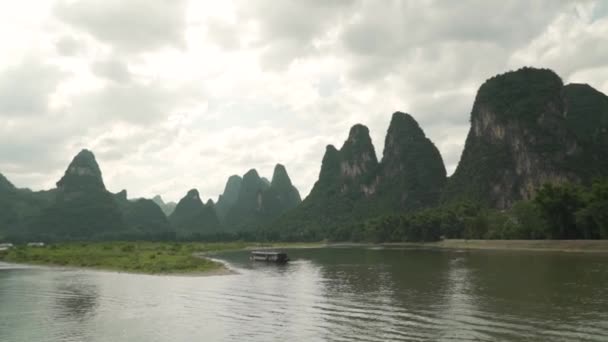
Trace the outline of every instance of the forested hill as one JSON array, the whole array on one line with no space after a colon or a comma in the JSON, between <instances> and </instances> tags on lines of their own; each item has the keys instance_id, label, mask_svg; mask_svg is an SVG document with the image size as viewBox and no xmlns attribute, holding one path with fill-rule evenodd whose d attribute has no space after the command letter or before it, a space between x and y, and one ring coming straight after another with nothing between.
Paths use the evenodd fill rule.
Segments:
<instances>
[{"instance_id":1,"label":"forested hill","mask_svg":"<svg viewBox=\"0 0 608 342\"><path fill-rule=\"evenodd\" d=\"M273 225L263 230L263 235L272 239L300 240L304 239L315 240L326 238L338 240L393 241L438 239L440 235L452 237L497 238L597 238L608 231L606 215L599 213L607 211L605 185L600 180L608 176L608 97L587 85L574 84L564 86L560 77L549 69L524 68L489 78L479 89L471 113L471 126L459 164L454 174L447 179L440 154L411 115L395 112L388 129L382 160L377 162L367 128L355 124L341 150L329 145L322 161L318 180L309 196L294 210L283 216Z\"/></svg>"},{"instance_id":2,"label":"forested hill","mask_svg":"<svg viewBox=\"0 0 608 342\"><path fill-rule=\"evenodd\" d=\"M328 144L320 164L319 176L310 194L302 201L284 166L277 164L270 182L253 168L242 176L232 175L217 203L210 200L204 203L196 189L189 190L178 204L166 205L159 196L153 200L128 200L125 191L114 195L106 190L101 170L92 152L83 149L72 161L54 189L36 192L16 188L0 173L0 239L84 240L89 239L218 239L377 241L408 241L435 240L443 237L536 239L541 238L608 238L608 118L608 96L585 84L564 84L557 74L547 69L523 68L489 78L478 90L470 115L471 125L460 161L453 176L447 177L442 155L411 114L394 112L385 137L383 155L377 157L368 127L355 123L340 148Z\"/></svg>"},{"instance_id":3,"label":"forested hill","mask_svg":"<svg viewBox=\"0 0 608 342\"><path fill-rule=\"evenodd\" d=\"M606 97L589 86L563 86L562 81L552 70L525 68L517 71L495 76L484 83L478 91L471 115L471 126L460 162L445 191L445 200L467 199L485 202L494 207L503 209L511 207L518 200L533 198L539 187L546 183L559 183L570 182L588 184L597 177L605 176L608 171L606 165L605 132L608 118Z\"/></svg>"},{"instance_id":4,"label":"forested hill","mask_svg":"<svg viewBox=\"0 0 608 342\"><path fill-rule=\"evenodd\" d=\"M260 224L270 222L285 212L297 206L301 201L298 190L293 186L284 166L278 163L270 182L252 170L245 175L243 185L240 177L230 177L225 194L220 197L223 212L210 200L204 203L196 189L190 189L178 203L165 203L160 196L150 199L141 198L133 200L128 199L126 189L114 194L106 189L101 169L93 153L85 149L78 153L69 164L63 176L56 184L56 188L46 191L33 192L28 189L18 189L0 173L0 204L3 209L0 213L0 240L23 241L39 240L48 241L78 240L139 239L178 239L187 240L213 237L232 238L238 230L253 230Z\"/></svg>"}]
</instances>

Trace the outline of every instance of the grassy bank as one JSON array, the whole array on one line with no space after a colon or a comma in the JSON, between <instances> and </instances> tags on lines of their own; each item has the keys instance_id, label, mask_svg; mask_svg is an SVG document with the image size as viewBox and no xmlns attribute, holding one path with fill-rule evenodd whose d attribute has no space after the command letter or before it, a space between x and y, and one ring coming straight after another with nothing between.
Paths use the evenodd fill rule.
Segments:
<instances>
[{"instance_id":1,"label":"grassy bank","mask_svg":"<svg viewBox=\"0 0 608 342\"><path fill-rule=\"evenodd\" d=\"M608 240L473 240L447 239L438 242L426 243L415 243L410 245L436 248L455 249L475 249L498 250L545 251L574 252L608 253Z\"/></svg>"},{"instance_id":2,"label":"grassy bank","mask_svg":"<svg viewBox=\"0 0 608 342\"><path fill-rule=\"evenodd\" d=\"M239 242L221 243L173 243L139 242L101 242L99 243L70 243L51 245L44 247L30 247L20 246L4 251L0 251L0 260L7 262L41 265L77 267L136 273L157 274L215 274L229 271L222 264L201 256L210 253L231 250L263 248L316 248L330 246L350 245L355 246L368 244L356 244L294 243L260 244ZM388 247L417 247L451 249L470 249L530 251L589 252L608 253L608 240L465 240L449 239L443 241L428 243L406 243L382 244Z\"/></svg>"},{"instance_id":3,"label":"grassy bank","mask_svg":"<svg viewBox=\"0 0 608 342\"><path fill-rule=\"evenodd\" d=\"M220 272L226 268L220 263L204 258L193 256L197 254L244 248L249 245L242 243L165 243L143 242L105 242L103 243L71 243L51 245L44 247L29 247L21 246L11 249L0 254L0 259L7 262L42 265L77 267L151 274L180 274L193 273Z\"/></svg>"}]
</instances>

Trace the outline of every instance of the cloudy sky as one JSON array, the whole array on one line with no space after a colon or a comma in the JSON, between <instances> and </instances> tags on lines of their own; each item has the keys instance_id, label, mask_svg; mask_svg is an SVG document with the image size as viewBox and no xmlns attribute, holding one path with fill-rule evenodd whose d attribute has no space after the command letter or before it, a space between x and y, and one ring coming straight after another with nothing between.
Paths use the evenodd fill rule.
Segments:
<instances>
[{"instance_id":1,"label":"cloudy sky","mask_svg":"<svg viewBox=\"0 0 608 342\"><path fill-rule=\"evenodd\" d=\"M0 0L0 171L18 186L36 190L52 188L73 156L84 147L95 152L109 190L129 189L129 197L160 195L176 201L190 188L198 188L202 196L216 198L230 174L243 174L252 167L269 178L276 163L284 163L295 185L306 196L317 178L326 144L342 145L352 124L367 124L380 157L390 115L398 109L413 115L442 152L449 174L453 171L461 154L476 89L487 77L526 65L553 68L567 82L585 82L608 94L608 1L338 1L320 0L300 1L90 0L84 1Z\"/></svg>"}]
</instances>

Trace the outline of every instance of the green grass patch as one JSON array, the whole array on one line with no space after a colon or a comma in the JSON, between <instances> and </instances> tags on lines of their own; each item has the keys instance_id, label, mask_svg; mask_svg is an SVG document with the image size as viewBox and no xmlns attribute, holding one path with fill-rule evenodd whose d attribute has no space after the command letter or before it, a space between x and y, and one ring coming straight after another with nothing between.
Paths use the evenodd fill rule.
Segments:
<instances>
[{"instance_id":1,"label":"green grass patch","mask_svg":"<svg viewBox=\"0 0 608 342\"><path fill-rule=\"evenodd\" d=\"M32 247L18 246L0 254L0 259L7 262L102 269L137 273L158 274L170 274L199 273L222 269L224 266L220 263L193 255L197 254L238 249L242 249L250 245L238 242L230 243L165 243L143 242L104 242L102 243L70 243L50 245L43 247Z\"/></svg>"}]
</instances>

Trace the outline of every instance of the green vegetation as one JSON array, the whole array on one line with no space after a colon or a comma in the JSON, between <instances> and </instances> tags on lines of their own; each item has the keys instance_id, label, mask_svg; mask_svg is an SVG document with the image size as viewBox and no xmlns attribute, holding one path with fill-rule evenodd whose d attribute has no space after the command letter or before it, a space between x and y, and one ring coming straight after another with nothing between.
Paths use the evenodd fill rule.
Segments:
<instances>
[{"instance_id":1,"label":"green vegetation","mask_svg":"<svg viewBox=\"0 0 608 342\"><path fill-rule=\"evenodd\" d=\"M220 232L220 222L211 203L206 205L201 200L197 189L191 189L178 203L173 213L169 216L169 220L172 226L175 230L178 236L183 237L200 234L214 234Z\"/></svg>"},{"instance_id":2,"label":"green vegetation","mask_svg":"<svg viewBox=\"0 0 608 342\"><path fill-rule=\"evenodd\" d=\"M294 208L302 202L299 192L293 185L283 165L277 164L274 169L271 183L264 178L260 177L255 169L250 170L241 178L237 176L230 177L226 186L224 194L220 198L216 209L227 231L235 232L240 231L252 231L256 226L269 223L287 211Z\"/></svg>"},{"instance_id":3,"label":"green vegetation","mask_svg":"<svg viewBox=\"0 0 608 342\"><path fill-rule=\"evenodd\" d=\"M209 272L227 272L222 264L203 257L205 255L223 251L273 247L278 248L299 248L322 247L324 243L280 243L276 244L244 242L240 241L216 243L185 242L116 242L67 243L53 244L42 247L29 247L20 245L5 251L0 251L0 261L40 265L91 268L96 269L136 273L155 274L193 274Z\"/></svg>"},{"instance_id":4,"label":"green vegetation","mask_svg":"<svg viewBox=\"0 0 608 342\"><path fill-rule=\"evenodd\" d=\"M578 185L567 184L563 185L546 185L540 189L535 201L548 225L548 238L557 239L608 239L608 180L594 182L590 188L585 188Z\"/></svg>"},{"instance_id":5,"label":"green vegetation","mask_svg":"<svg viewBox=\"0 0 608 342\"><path fill-rule=\"evenodd\" d=\"M474 249L497 250L502 250L543 251L566 252L603 253L608 253L608 240L476 240L454 239L448 239L430 243L408 243L407 246L415 246L448 249ZM393 244L388 244L388 246L393 246Z\"/></svg>"},{"instance_id":6,"label":"green vegetation","mask_svg":"<svg viewBox=\"0 0 608 342\"><path fill-rule=\"evenodd\" d=\"M161 209L153 200L145 199L139 199L132 201L127 200L125 193L125 197L117 198L116 200L122 213L122 218L130 233L134 235L143 235L150 233L162 234L171 231L168 219Z\"/></svg>"},{"instance_id":7,"label":"green vegetation","mask_svg":"<svg viewBox=\"0 0 608 342\"><path fill-rule=\"evenodd\" d=\"M498 210L471 204L463 204L433 209L441 217L442 235L451 238L481 239L608 239L608 180L598 180L589 187L568 183L559 185L547 184L540 188L533 200L516 202L509 210Z\"/></svg>"},{"instance_id":8,"label":"green vegetation","mask_svg":"<svg viewBox=\"0 0 608 342\"><path fill-rule=\"evenodd\" d=\"M178 203L172 202L165 203L160 195L157 195L151 200L158 205L163 213L164 213L166 217L170 216L171 214L174 210L177 204Z\"/></svg>"},{"instance_id":9,"label":"green vegetation","mask_svg":"<svg viewBox=\"0 0 608 342\"><path fill-rule=\"evenodd\" d=\"M246 247L246 243L216 243L212 244L194 243L164 243L142 242L104 242L102 243L70 243L51 245L44 247L31 247L19 246L9 250L0 256L3 261L21 263L92 268L99 269L152 274L175 273L193 273L213 271L223 269L222 264L204 258L193 256L197 253L203 253L234 249L241 249Z\"/></svg>"},{"instance_id":10,"label":"green vegetation","mask_svg":"<svg viewBox=\"0 0 608 342\"><path fill-rule=\"evenodd\" d=\"M471 126L462 156L455 173L448 179L440 153L411 115L398 112L394 113L387 132L382 160L378 161L367 127L357 124L352 127L347 139L339 150L329 144L323 157L319 178L308 197L303 202L281 164L275 167L272 182L260 177L254 168L242 177L231 176L216 206L211 200L204 204L194 188L172 210L168 219L158 205L164 205L163 199L129 201L125 191L113 195L105 187L100 169L91 151L83 150L72 161L54 190L37 192L16 188L0 174L0 238L12 242L39 241L104 241L108 240L189 241L337 241L392 242L435 241L442 238L488 239L608 239L606 192L606 181L592 181L608 176L608 97L587 85L575 84L564 86L558 75L547 69L525 68L490 78L480 87L471 114Z\"/></svg>"},{"instance_id":11,"label":"green vegetation","mask_svg":"<svg viewBox=\"0 0 608 342\"><path fill-rule=\"evenodd\" d=\"M581 167L581 159L590 152L577 149L577 141L566 120L566 105L562 95L564 87L560 78L552 70L529 68L522 69L493 77L485 82L478 91L471 114L471 128L467 137L464 150L456 171L450 178L443 195L445 201L473 200L485 203L489 206L502 209L507 208L545 182L555 179L565 179L588 178L582 177L583 169L591 166Z\"/></svg>"},{"instance_id":12,"label":"green vegetation","mask_svg":"<svg viewBox=\"0 0 608 342\"><path fill-rule=\"evenodd\" d=\"M425 231L430 224L426 219L435 220L424 211L418 214L411 214L416 210L422 210L437 204L441 190L446 180L445 166L437 149L410 115L396 112L393 116L387 133L383 159L378 163L367 126L359 125L352 126L347 139L340 150L331 145L327 146L319 177L310 194L297 208L283 216L268 227L264 227L260 234L264 239L294 241L314 241L324 239L335 241L388 241L408 241L437 239L440 235ZM398 225L394 232L386 232L387 227L393 224ZM400 214L405 216L394 219Z\"/></svg>"},{"instance_id":13,"label":"green vegetation","mask_svg":"<svg viewBox=\"0 0 608 342\"><path fill-rule=\"evenodd\" d=\"M507 122L514 119L521 120L530 124L535 124L539 114L545 112L547 103L560 103L563 84L561 79L553 70L525 67L513 72L509 72L490 78L480 87L475 100L473 115L481 114L479 106L489 106L492 111L501 114L497 119Z\"/></svg>"},{"instance_id":14,"label":"green vegetation","mask_svg":"<svg viewBox=\"0 0 608 342\"><path fill-rule=\"evenodd\" d=\"M292 226L299 221L291 221L289 226L267 228L260 231L258 239L293 241L316 241L321 240L383 243L392 242L424 242L437 241L442 238L451 239L498 239L502 240L525 239L608 239L608 180L594 182L590 188L572 184L552 185L543 185L533 200L516 202L509 210L496 210L472 201L453 202L437 207L407 213L383 215L368 219L357 219L355 215L342 217L342 224L315 226L307 225L306 219L301 220L301 226Z\"/></svg>"},{"instance_id":15,"label":"green vegetation","mask_svg":"<svg viewBox=\"0 0 608 342\"><path fill-rule=\"evenodd\" d=\"M47 240L59 237L69 240L87 239L102 234L117 234L125 230L125 225L122 218L122 214L117 202L113 199L113 195L105 190L96 190L72 192L65 190L58 190L55 200L48 206L43 208L38 216L33 217L31 222L21 233L34 239L41 240Z\"/></svg>"},{"instance_id":16,"label":"green vegetation","mask_svg":"<svg viewBox=\"0 0 608 342\"><path fill-rule=\"evenodd\" d=\"M585 84L570 84L565 86L563 94L566 107L566 121L569 128L573 131L577 138L577 142L586 152L579 158L578 162L581 167L579 171L587 179L592 179L603 176L608 168L608 96Z\"/></svg>"},{"instance_id":17,"label":"green vegetation","mask_svg":"<svg viewBox=\"0 0 608 342\"><path fill-rule=\"evenodd\" d=\"M235 204L238 199L238 197L242 183L242 178L237 175L233 175L229 177L229 178L225 186L224 191L219 197L215 207L216 212L220 221L224 222L227 214L231 207Z\"/></svg>"},{"instance_id":18,"label":"green vegetation","mask_svg":"<svg viewBox=\"0 0 608 342\"><path fill-rule=\"evenodd\" d=\"M261 210L264 222L269 222L278 217L285 212L298 206L302 202L299 192L293 185L284 166L280 164L277 164L274 169L273 175L270 186L267 190L262 193Z\"/></svg>"},{"instance_id":19,"label":"green vegetation","mask_svg":"<svg viewBox=\"0 0 608 342\"><path fill-rule=\"evenodd\" d=\"M569 84L564 87L564 97L568 114L566 118L570 126L577 136L578 140L594 146L598 148L604 148L608 147L608 137L605 132L608 127L608 96L605 95L586 84Z\"/></svg>"},{"instance_id":20,"label":"green vegetation","mask_svg":"<svg viewBox=\"0 0 608 342\"><path fill-rule=\"evenodd\" d=\"M257 200L262 194L268 190L269 186L259 175L255 169L251 169L242 177L242 181L240 185L238 195L235 202L228 210L225 219L225 225L232 231L249 229L262 219L262 214L260 204L261 200Z\"/></svg>"},{"instance_id":21,"label":"green vegetation","mask_svg":"<svg viewBox=\"0 0 608 342\"><path fill-rule=\"evenodd\" d=\"M380 165L379 182L377 189L377 200L383 202L381 206L395 212L416 210L427 207L437 205L442 190L446 181L446 170L440 153L432 141L426 137L424 132L411 115L398 112L393 114L386 137L383 158Z\"/></svg>"}]
</instances>

